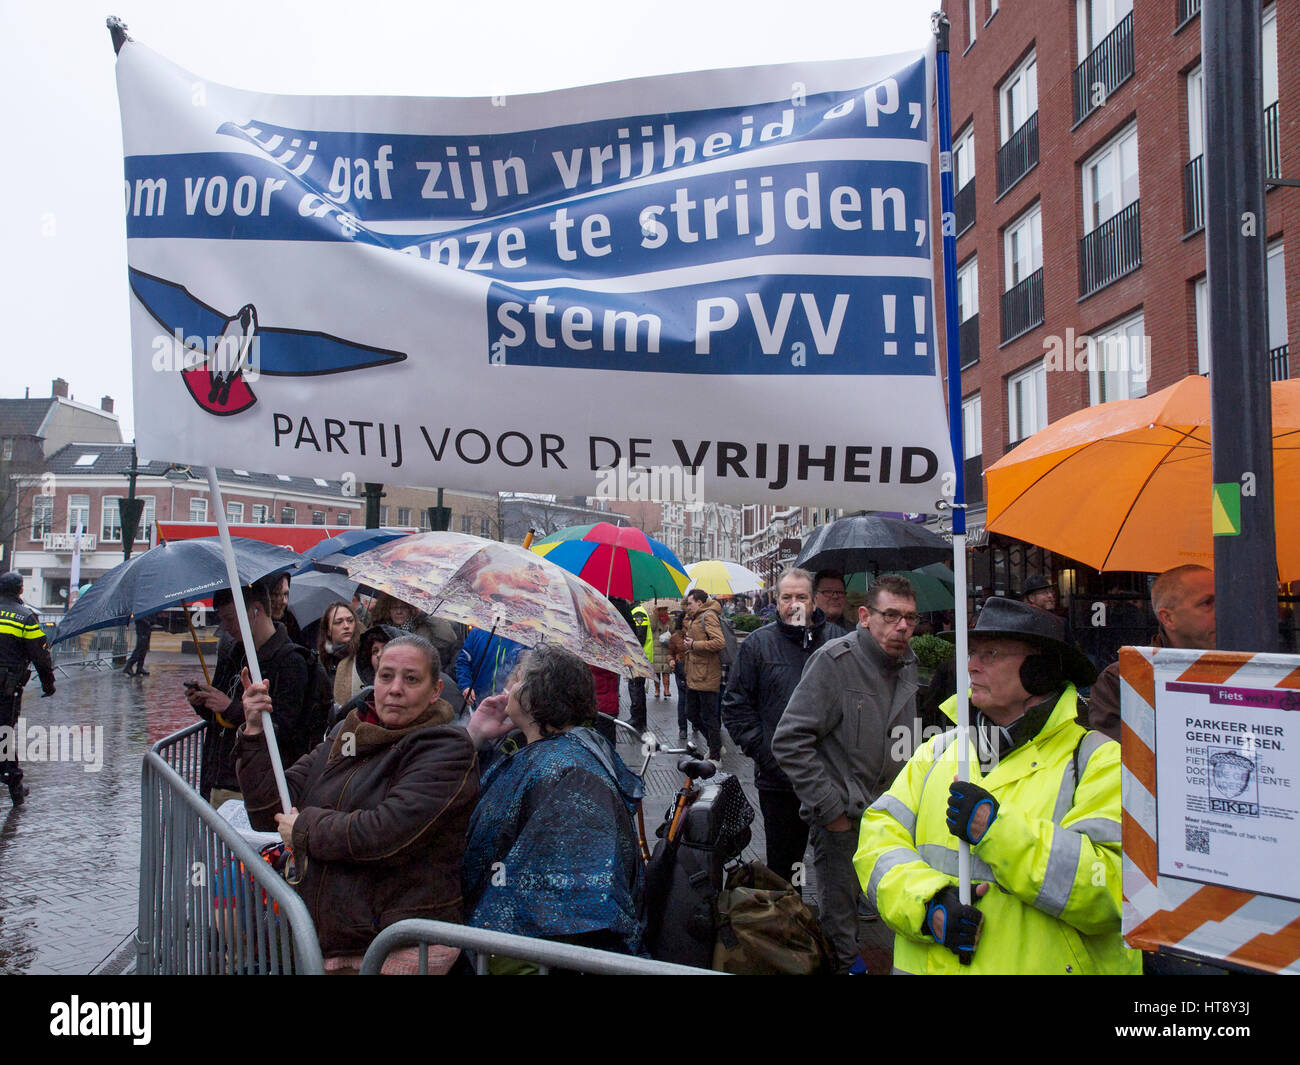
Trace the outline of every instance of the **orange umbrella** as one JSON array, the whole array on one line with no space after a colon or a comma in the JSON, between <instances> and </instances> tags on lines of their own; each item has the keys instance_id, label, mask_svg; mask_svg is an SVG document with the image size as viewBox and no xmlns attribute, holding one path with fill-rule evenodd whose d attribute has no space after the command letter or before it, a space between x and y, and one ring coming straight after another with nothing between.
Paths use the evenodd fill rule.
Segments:
<instances>
[{"instance_id":1,"label":"orange umbrella","mask_svg":"<svg viewBox=\"0 0 1300 1065\"><path fill-rule=\"evenodd\" d=\"M1159 571L1190 562L1213 567L1209 381L1193 375L1145 398L1103 404L1073 413L1035 434L987 470L988 530L1024 540L1102 570ZM1272 383L1272 408L1275 515L1279 577L1283 582L1300 578L1300 379ZM1250 498L1242 498L1242 522L1250 520Z\"/></svg>"}]
</instances>

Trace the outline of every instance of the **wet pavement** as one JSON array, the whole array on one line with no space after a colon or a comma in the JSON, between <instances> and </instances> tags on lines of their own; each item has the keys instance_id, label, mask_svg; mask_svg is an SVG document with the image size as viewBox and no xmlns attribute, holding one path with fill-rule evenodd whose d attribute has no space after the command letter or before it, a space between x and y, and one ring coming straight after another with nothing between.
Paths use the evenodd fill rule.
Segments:
<instances>
[{"instance_id":1,"label":"wet pavement","mask_svg":"<svg viewBox=\"0 0 1300 1065\"><path fill-rule=\"evenodd\" d=\"M139 849L140 772L144 753L153 742L197 720L183 697L182 682L199 674L197 660L177 654L150 655L148 677L130 679L108 670L68 667L68 676L58 674L55 696L43 700L35 680L23 695L24 727L16 734L24 749L42 760L24 762L25 781L32 791L23 807L11 808L7 791L0 789L0 973L87 974L107 960L136 929ZM63 738L50 745L50 729L63 726ZM67 726L78 728L80 745L71 742ZM94 741L96 727L102 730L102 747Z\"/></svg>"},{"instance_id":2,"label":"wet pavement","mask_svg":"<svg viewBox=\"0 0 1300 1065\"><path fill-rule=\"evenodd\" d=\"M149 746L197 720L183 696L183 682L201 676L196 656L163 651L149 656L150 676L132 680L110 670L72 667L58 677L56 696L42 700L36 682L25 692L19 742L39 760L24 762L25 780L32 792L22 808L9 808L7 793L0 789L0 974L35 973L71 975L120 971L134 959L131 941L137 925L141 764ZM674 756L658 755L646 775L645 821L652 836L681 781ZM862 920L861 947L872 973L889 970L892 936L878 920ZM648 696L649 722L664 745L677 745L676 698L655 700L652 689ZM757 811L751 764L727 739L722 769L737 774ZM744 858L762 860L766 851L759 815ZM621 729L619 752L634 770L640 770L639 744L623 739ZM815 905L816 885L810 876L803 895ZM62 726L62 739L50 744L50 729ZM627 690L622 686L623 718L627 719ZM78 746L71 742L68 726L78 729Z\"/></svg>"}]
</instances>

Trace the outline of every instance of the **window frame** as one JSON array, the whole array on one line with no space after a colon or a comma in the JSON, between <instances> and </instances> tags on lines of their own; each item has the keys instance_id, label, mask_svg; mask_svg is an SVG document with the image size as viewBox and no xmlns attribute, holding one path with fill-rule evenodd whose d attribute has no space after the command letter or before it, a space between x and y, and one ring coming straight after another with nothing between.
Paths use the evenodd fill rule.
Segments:
<instances>
[{"instance_id":1,"label":"window frame","mask_svg":"<svg viewBox=\"0 0 1300 1065\"><path fill-rule=\"evenodd\" d=\"M1042 236L1041 203L1035 203L1032 207L1023 213L1006 227L1003 232L1004 276L1004 292L1009 292L1019 284L1042 268ZM1012 236L1023 229L1028 229L1031 244L1028 270L1014 280L1012 278L1012 268L1016 261L1012 253Z\"/></svg>"},{"instance_id":2,"label":"window frame","mask_svg":"<svg viewBox=\"0 0 1300 1065\"><path fill-rule=\"evenodd\" d=\"M974 121L968 123L964 130L953 142L953 166L954 192L959 191L972 181L976 177L974 146ZM965 180L961 180L964 160L969 170Z\"/></svg>"},{"instance_id":3,"label":"window frame","mask_svg":"<svg viewBox=\"0 0 1300 1065\"><path fill-rule=\"evenodd\" d=\"M981 393L977 391L962 400L963 441L963 459L968 460L982 455L982 402Z\"/></svg>"},{"instance_id":4,"label":"window frame","mask_svg":"<svg viewBox=\"0 0 1300 1065\"><path fill-rule=\"evenodd\" d=\"M1018 443L1040 431L1049 424L1046 394L1046 370L1045 359L1040 359L1007 376L1008 428L1010 443ZM1012 432L1024 419L1019 417L1020 411L1017 388L1018 383L1031 379L1037 379L1033 393L1035 421L1038 427L1018 436ZM1037 408L1041 405L1041 413Z\"/></svg>"},{"instance_id":5,"label":"window frame","mask_svg":"<svg viewBox=\"0 0 1300 1065\"><path fill-rule=\"evenodd\" d=\"M209 505L208 497L203 496L192 496L189 501L189 521L197 523L205 523L208 521ZM199 516L195 517L197 511Z\"/></svg>"},{"instance_id":6,"label":"window frame","mask_svg":"<svg viewBox=\"0 0 1300 1065\"><path fill-rule=\"evenodd\" d=\"M122 539L122 534L120 502L123 497L112 495L101 496L101 518L99 542L120 543ZM110 511L113 515L113 522L109 521ZM116 535L111 535L115 531Z\"/></svg>"},{"instance_id":7,"label":"window frame","mask_svg":"<svg viewBox=\"0 0 1300 1065\"><path fill-rule=\"evenodd\" d=\"M1112 323L1103 330L1089 335L1087 348L1089 379L1089 405L1094 406L1104 402L1140 398L1146 395L1150 372L1150 345L1144 329L1144 310L1140 309ZM1121 334L1126 334L1124 349L1125 360L1131 367L1131 329L1135 324L1139 327L1141 341L1143 345L1140 390L1135 390L1134 384L1137 379L1133 370L1109 370L1110 351L1103 348L1113 339L1118 339ZM1107 398L1105 384L1109 379L1122 383L1117 395Z\"/></svg>"},{"instance_id":8,"label":"window frame","mask_svg":"<svg viewBox=\"0 0 1300 1065\"><path fill-rule=\"evenodd\" d=\"M1026 57L998 86L999 136L999 146L1004 145L1038 111L1036 59L1036 49L1033 49ZM1032 67L1033 73L1033 85L1032 102L1029 97L1029 89L1025 89L1025 112L1023 118L1012 127L1011 123L1015 116L1015 88L1018 83L1023 83Z\"/></svg>"},{"instance_id":9,"label":"window frame","mask_svg":"<svg viewBox=\"0 0 1300 1065\"><path fill-rule=\"evenodd\" d=\"M1081 186L1084 235L1089 234L1140 199L1140 166L1137 125L1136 120L1121 130L1081 164ZM1114 211L1102 218L1100 205L1096 201L1096 173L1102 172L1103 164L1107 164L1114 193L1112 197L1118 205ZM1125 201L1124 168L1124 145L1131 140L1133 145L1134 179L1132 198Z\"/></svg>"},{"instance_id":10,"label":"window frame","mask_svg":"<svg viewBox=\"0 0 1300 1065\"><path fill-rule=\"evenodd\" d=\"M1133 0L1076 0L1077 57L1076 64L1083 63L1102 41L1106 39L1133 10ZM1094 3L1103 4L1108 9L1107 28L1096 39L1092 39L1093 20L1089 16ZM1116 15L1116 9L1127 5L1127 9L1121 14Z\"/></svg>"},{"instance_id":11,"label":"window frame","mask_svg":"<svg viewBox=\"0 0 1300 1065\"><path fill-rule=\"evenodd\" d=\"M978 282L978 254L972 256L957 268L957 278L958 321L960 325L979 313ZM963 302L963 292L969 287L971 298L970 306Z\"/></svg>"},{"instance_id":12,"label":"window frame","mask_svg":"<svg viewBox=\"0 0 1300 1065\"><path fill-rule=\"evenodd\" d=\"M244 518L245 506L243 502L233 501L228 501L226 504L226 519L228 524L244 524Z\"/></svg>"},{"instance_id":13,"label":"window frame","mask_svg":"<svg viewBox=\"0 0 1300 1065\"><path fill-rule=\"evenodd\" d=\"M286 504L282 504L280 510L280 520L279 524L286 525L297 525L297 516L296 507Z\"/></svg>"},{"instance_id":14,"label":"window frame","mask_svg":"<svg viewBox=\"0 0 1300 1065\"><path fill-rule=\"evenodd\" d=\"M54 531L55 498L51 495L46 495L38 492L33 496L31 522L31 540L41 542L46 535L52 535Z\"/></svg>"},{"instance_id":15,"label":"window frame","mask_svg":"<svg viewBox=\"0 0 1300 1065\"><path fill-rule=\"evenodd\" d=\"M68 520L67 533L71 534L76 532L77 522L73 519L76 513L84 511L83 519L81 523L83 535L89 526L90 508L90 493L78 493L68 495ZM78 503L77 500L85 500L85 503Z\"/></svg>"}]
</instances>

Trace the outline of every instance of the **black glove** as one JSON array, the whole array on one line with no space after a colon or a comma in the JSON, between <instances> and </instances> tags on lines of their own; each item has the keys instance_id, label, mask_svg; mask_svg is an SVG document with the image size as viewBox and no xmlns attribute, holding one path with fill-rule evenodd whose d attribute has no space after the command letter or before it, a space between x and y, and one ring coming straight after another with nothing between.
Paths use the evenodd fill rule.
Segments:
<instances>
[{"instance_id":1,"label":"black glove","mask_svg":"<svg viewBox=\"0 0 1300 1065\"><path fill-rule=\"evenodd\" d=\"M996 818L999 807L997 800L986 790L971 782L954 781L951 786L946 818L949 832L970 844L978 844L984 837Z\"/></svg>"},{"instance_id":2,"label":"black glove","mask_svg":"<svg viewBox=\"0 0 1300 1065\"><path fill-rule=\"evenodd\" d=\"M54 686L51 685L47 688L43 688L42 697L46 697L53 696L56 690Z\"/></svg>"},{"instance_id":3,"label":"black glove","mask_svg":"<svg viewBox=\"0 0 1300 1065\"><path fill-rule=\"evenodd\" d=\"M957 886L949 885L942 889L932 898L927 907L925 930L940 944L955 953L963 965L971 964L982 927L983 913L975 907L961 904Z\"/></svg>"}]
</instances>

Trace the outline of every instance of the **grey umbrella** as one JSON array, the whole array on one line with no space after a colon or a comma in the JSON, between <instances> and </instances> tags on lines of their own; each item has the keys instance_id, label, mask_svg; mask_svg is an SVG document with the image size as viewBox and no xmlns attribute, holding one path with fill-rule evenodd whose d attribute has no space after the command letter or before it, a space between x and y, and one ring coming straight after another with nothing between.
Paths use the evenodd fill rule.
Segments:
<instances>
[{"instance_id":1,"label":"grey umbrella","mask_svg":"<svg viewBox=\"0 0 1300 1065\"><path fill-rule=\"evenodd\" d=\"M844 517L815 529L807 539L795 565L812 571L834 569L845 573L907 570L952 558L952 545L920 524L864 513Z\"/></svg>"},{"instance_id":2,"label":"grey umbrella","mask_svg":"<svg viewBox=\"0 0 1300 1065\"><path fill-rule=\"evenodd\" d=\"M308 571L292 579L288 604L300 626L304 628L321 618L327 606L339 600L350 604L358 583L342 574L329 572Z\"/></svg>"}]
</instances>

